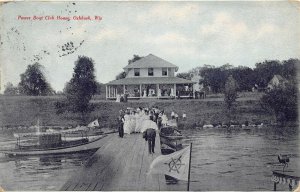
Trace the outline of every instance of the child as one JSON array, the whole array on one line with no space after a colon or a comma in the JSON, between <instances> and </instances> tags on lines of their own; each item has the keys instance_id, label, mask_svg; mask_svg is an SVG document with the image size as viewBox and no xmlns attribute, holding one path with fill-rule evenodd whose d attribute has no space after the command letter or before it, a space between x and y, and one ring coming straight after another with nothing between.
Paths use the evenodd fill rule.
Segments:
<instances>
[{"instance_id":1,"label":"child","mask_svg":"<svg viewBox=\"0 0 300 192\"><path fill-rule=\"evenodd\" d=\"M182 116L184 121L186 120L186 113L184 112Z\"/></svg>"},{"instance_id":2,"label":"child","mask_svg":"<svg viewBox=\"0 0 300 192\"><path fill-rule=\"evenodd\" d=\"M175 119L175 114L173 110L171 113L171 119Z\"/></svg>"},{"instance_id":3,"label":"child","mask_svg":"<svg viewBox=\"0 0 300 192\"><path fill-rule=\"evenodd\" d=\"M175 113L176 124L177 123L178 125L178 119L179 117L177 113Z\"/></svg>"}]
</instances>

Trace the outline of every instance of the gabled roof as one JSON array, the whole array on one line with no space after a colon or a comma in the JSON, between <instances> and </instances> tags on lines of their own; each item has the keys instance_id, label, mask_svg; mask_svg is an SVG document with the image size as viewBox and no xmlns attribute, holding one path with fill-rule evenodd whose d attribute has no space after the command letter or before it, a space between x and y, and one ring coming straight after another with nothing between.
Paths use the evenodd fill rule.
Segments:
<instances>
[{"instance_id":1,"label":"gabled roof","mask_svg":"<svg viewBox=\"0 0 300 192\"><path fill-rule=\"evenodd\" d=\"M131 85L148 84L192 84L196 83L196 82L181 78L175 77L134 77L132 78L125 78L108 82L106 85Z\"/></svg>"},{"instance_id":2,"label":"gabled roof","mask_svg":"<svg viewBox=\"0 0 300 192\"><path fill-rule=\"evenodd\" d=\"M273 79L274 78L276 78L280 81L285 81L287 80L280 75L274 75Z\"/></svg>"},{"instance_id":3,"label":"gabled roof","mask_svg":"<svg viewBox=\"0 0 300 192\"><path fill-rule=\"evenodd\" d=\"M287 82L287 80L280 75L274 75L273 77L268 84L274 84L272 83L276 80L274 79L279 79L277 80L281 83Z\"/></svg>"},{"instance_id":4,"label":"gabled roof","mask_svg":"<svg viewBox=\"0 0 300 192\"><path fill-rule=\"evenodd\" d=\"M124 69L137 68L162 68L160 67L169 68L175 68L175 71L179 70L177 69L179 68L175 65L156 56L152 54L149 54L149 55L138 60L130 64L125 67L124 68Z\"/></svg>"}]
</instances>

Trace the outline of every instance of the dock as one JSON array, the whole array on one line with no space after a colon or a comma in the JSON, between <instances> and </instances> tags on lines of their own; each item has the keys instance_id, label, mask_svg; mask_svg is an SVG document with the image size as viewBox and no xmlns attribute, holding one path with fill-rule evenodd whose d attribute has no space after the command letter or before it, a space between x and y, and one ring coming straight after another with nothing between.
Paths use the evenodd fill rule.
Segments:
<instances>
[{"instance_id":1,"label":"dock","mask_svg":"<svg viewBox=\"0 0 300 192\"><path fill-rule=\"evenodd\" d=\"M94 144L102 147L72 176L62 187L61 190L66 191L146 191L157 191L168 190L164 175L152 175L148 173L151 162L159 155L161 155L160 143L160 139L158 135L156 137L155 154L148 154L148 143L142 138L142 134L136 134L124 135L124 138L120 138L117 134L111 134Z\"/></svg>"}]
</instances>

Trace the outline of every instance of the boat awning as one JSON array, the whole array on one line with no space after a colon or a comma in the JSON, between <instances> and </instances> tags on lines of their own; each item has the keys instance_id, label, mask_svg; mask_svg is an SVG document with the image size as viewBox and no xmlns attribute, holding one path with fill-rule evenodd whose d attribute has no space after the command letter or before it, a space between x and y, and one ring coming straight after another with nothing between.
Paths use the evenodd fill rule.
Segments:
<instances>
[{"instance_id":1,"label":"boat awning","mask_svg":"<svg viewBox=\"0 0 300 192\"><path fill-rule=\"evenodd\" d=\"M189 80L181 78L175 77L136 77L132 78L125 78L117 80L110 81L110 82L105 85L130 85L149 84L195 84L196 82Z\"/></svg>"},{"instance_id":2,"label":"boat awning","mask_svg":"<svg viewBox=\"0 0 300 192\"><path fill-rule=\"evenodd\" d=\"M24 133L15 133L13 134L15 138L22 137L28 137L44 135L52 135L57 134L68 133L82 131L88 131L89 129L89 128L85 126L80 126L82 127L71 128L73 129L62 130L58 131L53 129L50 129L46 132L40 132Z\"/></svg>"}]
</instances>

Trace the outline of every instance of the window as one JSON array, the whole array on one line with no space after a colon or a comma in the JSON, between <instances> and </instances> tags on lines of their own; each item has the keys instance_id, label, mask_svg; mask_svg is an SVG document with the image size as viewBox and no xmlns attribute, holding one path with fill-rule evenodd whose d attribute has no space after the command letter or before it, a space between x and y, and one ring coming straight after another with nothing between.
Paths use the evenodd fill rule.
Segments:
<instances>
[{"instance_id":1,"label":"window","mask_svg":"<svg viewBox=\"0 0 300 192\"><path fill-rule=\"evenodd\" d=\"M162 68L162 76L167 76L168 74L168 68Z\"/></svg>"},{"instance_id":2,"label":"window","mask_svg":"<svg viewBox=\"0 0 300 192\"><path fill-rule=\"evenodd\" d=\"M148 76L153 76L154 75L154 71L153 68L148 68Z\"/></svg>"},{"instance_id":3,"label":"window","mask_svg":"<svg viewBox=\"0 0 300 192\"><path fill-rule=\"evenodd\" d=\"M138 68L134 68L134 76L140 76L140 69Z\"/></svg>"}]
</instances>

